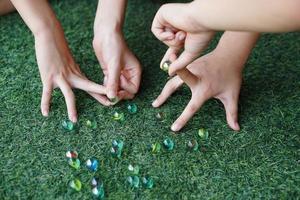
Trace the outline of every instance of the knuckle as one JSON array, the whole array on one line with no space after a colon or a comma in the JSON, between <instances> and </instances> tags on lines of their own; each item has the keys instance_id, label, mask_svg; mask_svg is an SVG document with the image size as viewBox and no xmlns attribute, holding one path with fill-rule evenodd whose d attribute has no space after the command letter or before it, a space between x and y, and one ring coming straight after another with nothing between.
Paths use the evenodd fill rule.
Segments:
<instances>
[{"instance_id":1,"label":"knuckle","mask_svg":"<svg viewBox=\"0 0 300 200\"><path fill-rule=\"evenodd\" d=\"M193 103L191 103L188 108L188 111L192 113L195 113L198 109L198 108L197 104Z\"/></svg>"}]
</instances>

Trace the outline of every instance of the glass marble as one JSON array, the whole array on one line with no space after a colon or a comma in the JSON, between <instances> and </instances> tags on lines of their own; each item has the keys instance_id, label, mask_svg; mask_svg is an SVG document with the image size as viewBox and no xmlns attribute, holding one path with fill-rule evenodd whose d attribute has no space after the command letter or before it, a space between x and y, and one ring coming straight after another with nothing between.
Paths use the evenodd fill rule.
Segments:
<instances>
[{"instance_id":1,"label":"glass marble","mask_svg":"<svg viewBox=\"0 0 300 200\"><path fill-rule=\"evenodd\" d=\"M75 123L71 122L73 121L68 120L64 120L62 123L62 128L63 126L64 130L69 131L73 131L75 128Z\"/></svg>"},{"instance_id":2,"label":"glass marble","mask_svg":"<svg viewBox=\"0 0 300 200\"><path fill-rule=\"evenodd\" d=\"M189 142L188 140L187 146L190 151L197 151L199 147L199 145L197 141L195 140L190 140Z\"/></svg>"},{"instance_id":3,"label":"glass marble","mask_svg":"<svg viewBox=\"0 0 300 200\"><path fill-rule=\"evenodd\" d=\"M68 163L72 168L76 169L76 170L80 168L80 160L78 158L74 159L70 158L72 159L68 159Z\"/></svg>"},{"instance_id":4,"label":"glass marble","mask_svg":"<svg viewBox=\"0 0 300 200\"><path fill-rule=\"evenodd\" d=\"M128 167L128 169L131 173L136 175L139 174L139 168L140 170L139 166L130 164Z\"/></svg>"},{"instance_id":5,"label":"glass marble","mask_svg":"<svg viewBox=\"0 0 300 200\"><path fill-rule=\"evenodd\" d=\"M124 121L124 114L123 113L115 112L113 114L113 119L116 121Z\"/></svg>"},{"instance_id":6,"label":"glass marble","mask_svg":"<svg viewBox=\"0 0 300 200\"><path fill-rule=\"evenodd\" d=\"M151 149L152 153L159 153L161 149L161 144L157 142L151 145Z\"/></svg>"},{"instance_id":7,"label":"glass marble","mask_svg":"<svg viewBox=\"0 0 300 200\"><path fill-rule=\"evenodd\" d=\"M163 71L168 72L169 68L171 64L172 63L168 60L167 60L162 64L161 68Z\"/></svg>"},{"instance_id":8,"label":"glass marble","mask_svg":"<svg viewBox=\"0 0 300 200\"><path fill-rule=\"evenodd\" d=\"M93 177L91 182L91 186L92 188L98 186L103 187L103 183L101 179L94 177Z\"/></svg>"},{"instance_id":9,"label":"glass marble","mask_svg":"<svg viewBox=\"0 0 300 200\"><path fill-rule=\"evenodd\" d=\"M82 184L80 180L78 179L77 179L70 181L69 184L70 187L79 192L81 190L82 186Z\"/></svg>"},{"instance_id":10,"label":"glass marble","mask_svg":"<svg viewBox=\"0 0 300 200\"><path fill-rule=\"evenodd\" d=\"M75 151L67 151L66 153L66 157L72 159L73 158L74 159L78 158L78 153Z\"/></svg>"},{"instance_id":11,"label":"glass marble","mask_svg":"<svg viewBox=\"0 0 300 200\"><path fill-rule=\"evenodd\" d=\"M137 109L137 105L133 103L129 103L127 106L127 109L129 113L134 114L136 113L138 108Z\"/></svg>"},{"instance_id":12,"label":"glass marble","mask_svg":"<svg viewBox=\"0 0 300 200\"><path fill-rule=\"evenodd\" d=\"M156 118L159 120L163 120L164 118L164 113L163 112L159 112L156 114Z\"/></svg>"},{"instance_id":13,"label":"glass marble","mask_svg":"<svg viewBox=\"0 0 300 200\"><path fill-rule=\"evenodd\" d=\"M142 180L143 186L148 189L149 189L153 188L154 184L154 182L152 178L150 177L143 177Z\"/></svg>"},{"instance_id":14,"label":"glass marble","mask_svg":"<svg viewBox=\"0 0 300 200\"><path fill-rule=\"evenodd\" d=\"M198 136L202 139L203 139L207 140L209 135L207 130L206 130L203 128L202 128L198 130Z\"/></svg>"},{"instance_id":15,"label":"glass marble","mask_svg":"<svg viewBox=\"0 0 300 200\"><path fill-rule=\"evenodd\" d=\"M96 129L97 127L97 122L93 120L91 121L92 120L87 120L86 122L86 126L92 129Z\"/></svg>"},{"instance_id":16,"label":"glass marble","mask_svg":"<svg viewBox=\"0 0 300 200\"><path fill-rule=\"evenodd\" d=\"M138 188L140 183L140 180L138 176L129 176L127 179L127 183L128 183L130 187L134 188Z\"/></svg>"},{"instance_id":17,"label":"glass marble","mask_svg":"<svg viewBox=\"0 0 300 200\"><path fill-rule=\"evenodd\" d=\"M124 144L124 142L123 141L113 140L112 144L111 153L114 157L120 158L121 156Z\"/></svg>"},{"instance_id":18,"label":"glass marble","mask_svg":"<svg viewBox=\"0 0 300 200\"><path fill-rule=\"evenodd\" d=\"M97 171L99 164L98 160L94 159L89 159L86 161L86 165L89 170L93 172Z\"/></svg>"},{"instance_id":19,"label":"glass marble","mask_svg":"<svg viewBox=\"0 0 300 200\"><path fill-rule=\"evenodd\" d=\"M119 98L117 97L113 97L115 98L110 98L110 101L112 104L113 105L117 104L119 102Z\"/></svg>"},{"instance_id":20,"label":"glass marble","mask_svg":"<svg viewBox=\"0 0 300 200\"><path fill-rule=\"evenodd\" d=\"M92 192L94 196L100 199L104 199L105 194L104 189L103 187L97 186L93 188L92 187Z\"/></svg>"},{"instance_id":21,"label":"glass marble","mask_svg":"<svg viewBox=\"0 0 300 200\"><path fill-rule=\"evenodd\" d=\"M163 141L164 147L168 150L173 150L174 148L174 142L170 139L168 138Z\"/></svg>"}]
</instances>

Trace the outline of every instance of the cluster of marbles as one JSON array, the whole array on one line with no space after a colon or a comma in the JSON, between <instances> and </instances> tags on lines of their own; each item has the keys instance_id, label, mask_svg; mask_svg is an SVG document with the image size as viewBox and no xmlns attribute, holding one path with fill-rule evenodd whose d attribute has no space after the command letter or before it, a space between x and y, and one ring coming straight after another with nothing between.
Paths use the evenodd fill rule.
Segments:
<instances>
[{"instance_id":1,"label":"cluster of marbles","mask_svg":"<svg viewBox=\"0 0 300 200\"><path fill-rule=\"evenodd\" d=\"M92 190L93 195L99 199L103 199L104 197L104 192L103 183L101 180L94 177L93 178L91 182ZM80 167L80 161L78 158L78 153L75 151L67 151L66 154L67 160L68 158L68 163L71 167L75 169L79 169ZM99 163L97 159L91 158L86 161L86 167L92 172L96 172L98 169ZM80 192L82 188L82 184L80 180L78 179L74 179L69 182L69 187L73 189L78 192Z\"/></svg>"},{"instance_id":2,"label":"cluster of marbles","mask_svg":"<svg viewBox=\"0 0 300 200\"><path fill-rule=\"evenodd\" d=\"M149 189L153 188L154 184L154 182L152 178L148 176L145 176L140 179L139 176L139 167L138 165L134 165L130 164L128 167L129 173L130 171L130 176L127 177L126 181L128 184L130 188L139 188L142 182L143 187Z\"/></svg>"}]
</instances>

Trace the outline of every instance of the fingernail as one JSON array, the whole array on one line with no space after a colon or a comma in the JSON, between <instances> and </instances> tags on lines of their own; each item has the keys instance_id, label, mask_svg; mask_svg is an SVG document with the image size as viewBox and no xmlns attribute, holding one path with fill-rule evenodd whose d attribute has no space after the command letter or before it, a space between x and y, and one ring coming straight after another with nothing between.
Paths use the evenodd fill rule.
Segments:
<instances>
[{"instance_id":1,"label":"fingernail","mask_svg":"<svg viewBox=\"0 0 300 200\"><path fill-rule=\"evenodd\" d=\"M241 130L240 129L240 127L238 123L239 122L235 122L234 124L237 131Z\"/></svg>"},{"instance_id":2,"label":"fingernail","mask_svg":"<svg viewBox=\"0 0 300 200\"><path fill-rule=\"evenodd\" d=\"M174 124L171 126L171 130L175 132L179 130L179 128L180 128L178 124Z\"/></svg>"},{"instance_id":3,"label":"fingernail","mask_svg":"<svg viewBox=\"0 0 300 200\"><path fill-rule=\"evenodd\" d=\"M42 110L42 114L44 117L48 117L48 113L49 114L47 110Z\"/></svg>"},{"instance_id":4,"label":"fingernail","mask_svg":"<svg viewBox=\"0 0 300 200\"><path fill-rule=\"evenodd\" d=\"M77 121L77 117L76 116L72 116L70 120L74 123L78 122Z\"/></svg>"},{"instance_id":5,"label":"fingernail","mask_svg":"<svg viewBox=\"0 0 300 200\"><path fill-rule=\"evenodd\" d=\"M156 100L154 100L152 104L153 107L157 107L158 105L158 101Z\"/></svg>"}]
</instances>

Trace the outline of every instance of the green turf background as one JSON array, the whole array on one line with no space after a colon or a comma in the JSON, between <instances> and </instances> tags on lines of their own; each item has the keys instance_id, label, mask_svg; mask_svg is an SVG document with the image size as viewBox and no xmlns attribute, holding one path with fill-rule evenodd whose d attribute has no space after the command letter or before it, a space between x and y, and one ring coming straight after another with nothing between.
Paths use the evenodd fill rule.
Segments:
<instances>
[{"instance_id":1,"label":"green turf background","mask_svg":"<svg viewBox=\"0 0 300 200\"><path fill-rule=\"evenodd\" d=\"M36 63L32 35L16 13L6 16L0 17L0 193L0 199L91 199L89 182L93 174L83 168L76 172L68 166L65 159L65 152L70 149L78 150L82 162L92 156L98 158L102 163L98 174L103 178L107 199L287 199L297 199L300 195L300 124L300 37L299 33L264 35L260 40L247 63L240 102L240 118L241 130L238 134L227 127L222 104L215 100L208 101L183 130L177 135L172 134L169 129L171 124L181 112L191 96L188 88L180 89L161 109L152 109L151 102L159 93L166 81L166 75L157 67L166 47L156 40L150 32L151 21L160 4L149 1L130 0L125 27L125 34L129 45L141 61L144 70L141 89L134 101L138 106L139 112L134 115L127 114L125 102L111 108L103 107L83 92L76 90L77 104L81 125L88 119L95 119L99 123L96 131L82 126L77 134L64 133L61 129L61 121L67 117L64 99L59 90L54 92L51 113L48 118L42 118L39 108L41 84ZM71 49L82 70L94 81L101 82L102 75L91 45L93 36L92 28L97 2L86 0L67 0L51 2L63 26ZM155 187L151 190L140 189L131 191L125 184L128 163L136 163L140 165L142 174L150 174L155 180ZM191 153L186 151L185 145L187 140L196 138L197 128L205 127L211 135L205 145L207 151ZM164 151L156 156L147 151L146 145L156 141L161 141L167 137L173 138L177 146L173 152ZM112 139L123 139L126 146L123 158L119 161L111 158L109 151ZM77 176L85 183L81 193L75 193L67 187L68 181ZM111 121L111 113L116 110L125 112L126 120L122 123ZM154 116L160 110L166 114L165 120L159 123Z\"/></svg>"}]
</instances>

